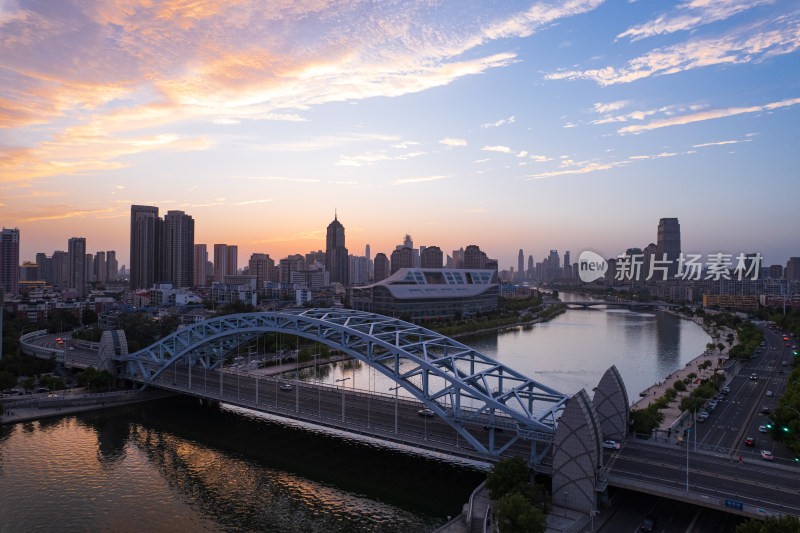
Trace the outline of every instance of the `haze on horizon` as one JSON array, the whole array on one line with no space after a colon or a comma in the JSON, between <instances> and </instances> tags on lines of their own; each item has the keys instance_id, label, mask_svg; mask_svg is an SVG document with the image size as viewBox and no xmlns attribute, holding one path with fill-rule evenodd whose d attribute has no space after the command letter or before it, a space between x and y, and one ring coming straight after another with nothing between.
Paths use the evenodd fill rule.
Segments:
<instances>
[{"instance_id":1,"label":"haze on horizon","mask_svg":"<svg viewBox=\"0 0 800 533\"><path fill-rule=\"evenodd\" d=\"M683 250L699 252L761 252L766 266L799 255L800 81L800 5L790 0L689 0L668 2L581 0L542 2L373 2L325 0L221 3L209 0L58 2L3 1L0 5L0 225L21 229L21 260L63 249L71 236L87 237L87 252L115 249L120 264L128 264L130 204L146 204L185 211L196 219L195 242L239 244L239 265L256 251L278 258L325 248L325 228L336 212L346 231L349 253L390 253L407 232L417 245L438 245L445 253L476 243L504 269L515 266L519 248L539 262L548 250L596 250L608 257L655 241L658 219L675 216L681 222Z\"/></svg>"}]
</instances>

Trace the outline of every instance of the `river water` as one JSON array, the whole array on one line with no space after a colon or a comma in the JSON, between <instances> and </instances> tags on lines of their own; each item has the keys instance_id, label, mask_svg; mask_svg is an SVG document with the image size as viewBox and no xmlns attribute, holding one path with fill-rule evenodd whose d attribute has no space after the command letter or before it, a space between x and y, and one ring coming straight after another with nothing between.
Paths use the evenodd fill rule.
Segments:
<instances>
[{"instance_id":1,"label":"river water","mask_svg":"<svg viewBox=\"0 0 800 533\"><path fill-rule=\"evenodd\" d=\"M373 531L402 532L431 531L457 513L483 475L474 469L306 430L185 397L91 413L0 427L0 533L23 531L203 531L350 532ZM569 311L548 322L458 340L559 391L572 394L583 388L591 391L610 364L618 365L632 402L643 389L681 367L704 350L709 338L698 326L660 312L594 309ZM331 383L349 376L347 386L387 394L393 384L366 366L338 364L306 377Z\"/></svg>"}]
</instances>

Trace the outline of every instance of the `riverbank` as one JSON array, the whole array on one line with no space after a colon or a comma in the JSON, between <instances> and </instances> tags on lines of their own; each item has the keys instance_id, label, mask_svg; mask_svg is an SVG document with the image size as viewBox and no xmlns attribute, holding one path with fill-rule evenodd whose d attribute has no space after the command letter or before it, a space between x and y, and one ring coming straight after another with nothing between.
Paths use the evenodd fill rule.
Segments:
<instances>
[{"instance_id":1,"label":"riverbank","mask_svg":"<svg viewBox=\"0 0 800 533\"><path fill-rule=\"evenodd\" d=\"M172 391L148 390L146 391L118 391L105 393L79 394L61 397L36 399L28 399L20 401L10 400L3 402L5 408L4 412L0 417L0 425L31 421L47 418L97 410L165 398L176 395Z\"/></svg>"},{"instance_id":2,"label":"riverbank","mask_svg":"<svg viewBox=\"0 0 800 533\"><path fill-rule=\"evenodd\" d=\"M454 339L468 336L477 335L498 331L502 331L520 327L525 327L548 321L566 312L567 308L565 307L560 309L545 317L538 317L529 321L519 322L467 332L451 334L446 336Z\"/></svg>"},{"instance_id":3,"label":"riverbank","mask_svg":"<svg viewBox=\"0 0 800 533\"><path fill-rule=\"evenodd\" d=\"M683 414L679 407L681 398L688 396L699 381L709 378L719 371L728 360L725 349L715 352L707 350L688 362L684 367L669 374L663 381L659 381L647 388L639 394L640 398L631 404L631 409L644 409L658 399L665 395L667 389L673 387L676 381L689 381L686 393L679 392L676 400L668 404L667 408L659 411L665 416L658 429L666 431L674 426L676 422ZM722 343L721 338L727 338L728 334L733 334L733 342L726 347L728 351L738 340L736 332L727 327L717 328L705 324L701 317L689 317L666 308L665 312L673 316L686 320L690 320L701 327L711 339ZM695 374L694 379L688 380L690 374ZM706 366L708 361L710 365Z\"/></svg>"}]
</instances>

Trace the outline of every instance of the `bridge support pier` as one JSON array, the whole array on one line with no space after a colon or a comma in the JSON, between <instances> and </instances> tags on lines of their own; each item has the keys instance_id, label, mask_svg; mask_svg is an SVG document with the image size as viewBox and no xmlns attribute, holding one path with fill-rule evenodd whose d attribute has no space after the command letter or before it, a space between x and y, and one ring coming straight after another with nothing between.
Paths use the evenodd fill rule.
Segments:
<instances>
[{"instance_id":1,"label":"bridge support pier","mask_svg":"<svg viewBox=\"0 0 800 533\"><path fill-rule=\"evenodd\" d=\"M555 433L554 443L552 484L553 498L553 505L587 514L597 509L597 496L595 491L597 476L603 465L603 456L601 450L602 435L597 414L585 390L583 389L572 397L561 417Z\"/></svg>"}]
</instances>

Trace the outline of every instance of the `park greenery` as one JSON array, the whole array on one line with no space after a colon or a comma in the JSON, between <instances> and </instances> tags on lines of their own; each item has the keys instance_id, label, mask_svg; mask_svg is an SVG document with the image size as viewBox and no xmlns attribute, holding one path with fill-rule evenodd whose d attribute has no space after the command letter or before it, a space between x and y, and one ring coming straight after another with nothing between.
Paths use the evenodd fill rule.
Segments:
<instances>
[{"instance_id":1,"label":"park greenery","mask_svg":"<svg viewBox=\"0 0 800 533\"><path fill-rule=\"evenodd\" d=\"M489 491L490 498L493 502L494 516L500 533L543 533L546 529L547 498L544 488L540 485L530 483L530 473L524 460L520 457L502 458L487 474L486 487Z\"/></svg>"},{"instance_id":2,"label":"park greenery","mask_svg":"<svg viewBox=\"0 0 800 533\"><path fill-rule=\"evenodd\" d=\"M734 533L800 533L800 520L796 516L788 515L782 515L777 517L769 516L762 520L752 518L738 525Z\"/></svg>"}]
</instances>

